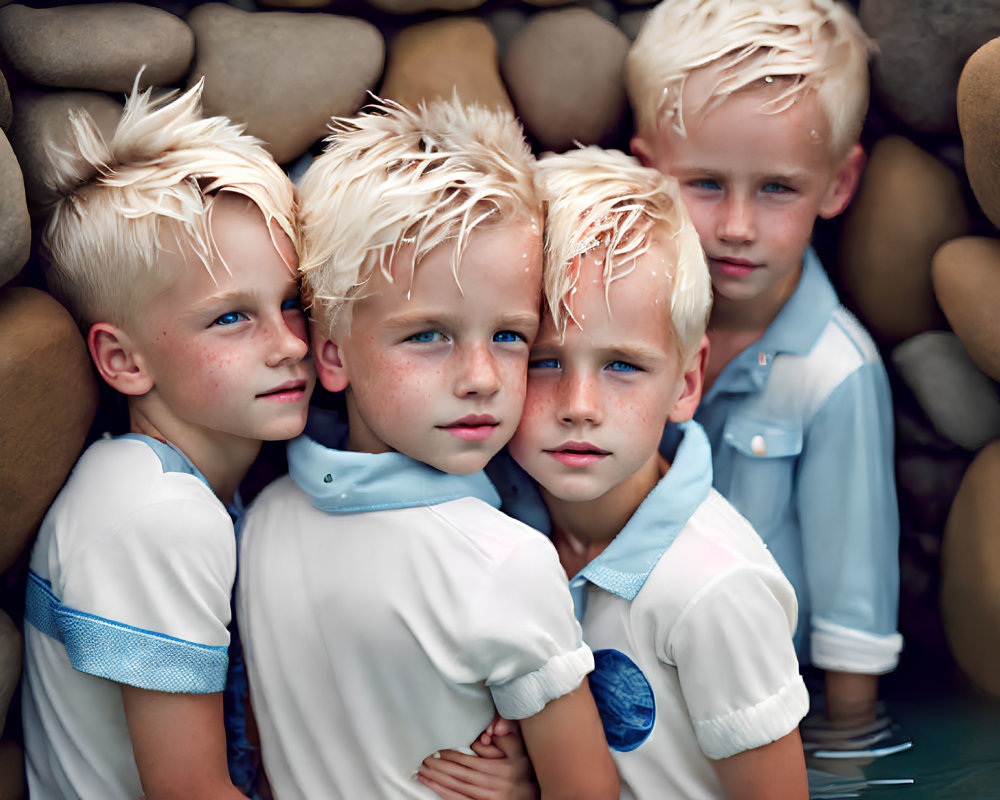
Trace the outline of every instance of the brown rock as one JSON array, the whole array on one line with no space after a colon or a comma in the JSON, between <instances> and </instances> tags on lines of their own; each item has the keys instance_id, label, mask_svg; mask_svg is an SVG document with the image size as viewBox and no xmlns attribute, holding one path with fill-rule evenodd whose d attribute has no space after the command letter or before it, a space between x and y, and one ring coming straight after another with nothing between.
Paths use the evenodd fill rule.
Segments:
<instances>
[{"instance_id":1,"label":"brown rock","mask_svg":"<svg viewBox=\"0 0 1000 800\"><path fill-rule=\"evenodd\" d=\"M136 3L99 3L90 5L68 5L39 9L14 4L0 10L0 48L10 65L32 81L47 86L120 92L131 90L137 74L143 65L142 86L176 84L187 72L193 56L194 38L188 26L178 17L160 9Z\"/></svg>"},{"instance_id":2,"label":"brown rock","mask_svg":"<svg viewBox=\"0 0 1000 800\"><path fill-rule=\"evenodd\" d=\"M577 141L583 144L604 144L616 131L626 111L623 67L629 44L627 37L607 20L584 8L569 8L539 13L530 20L511 44L502 64L502 73L525 128L534 135L543 148L559 151L564 150Z\"/></svg>"},{"instance_id":3,"label":"brown rock","mask_svg":"<svg viewBox=\"0 0 1000 800\"><path fill-rule=\"evenodd\" d=\"M872 69L873 93L883 107L911 128L928 133L954 132L957 126L955 100L959 76L968 57L984 43L1000 34L1000 0L860 0L859 17L865 29L876 41L879 47Z\"/></svg>"},{"instance_id":4,"label":"brown rock","mask_svg":"<svg viewBox=\"0 0 1000 800\"><path fill-rule=\"evenodd\" d=\"M936 304L931 283L931 259L941 243L968 232L969 222L958 178L940 162L903 137L889 136L879 141L873 149L859 191L846 215L840 241L840 279L846 303L853 307L878 341L893 344L925 331L943 327L944 321Z\"/></svg>"},{"instance_id":5,"label":"brown rock","mask_svg":"<svg viewBox=\"0 0 1000 800\"><path fill-rule=\"evenodd\" d=\"M108 95L97 92L49 92L25 91L15 95L17 114L11 133L11 144L23 169L25 190L29 211L38 216L57 197L46 185L51 168L49 156L52 144L65 146L70 131L68 114L72 108L80 108L88 112L106 138L110 139L121 116L123 106Z\"/></svg>"},{"instance_id":6,"label":"brown rock","mask_svg":"<svg viewBox=\"0 0 1000 800\"><path fill-rule=\"evenodd\" d=\"M2 72L0 72L0 130L9 131L13 117L13 110L8 86L5 78Z\"/></svg>"},{"instance_id":7,"label":"brown rock","mask_svg":"<svg viewBox=\"0 0 1000 800\"><path fill-rule=\"evenodd\" d=\"M266 12L251 13L214 2L194 7L187 17L197 39L197 54L189 85L203 75L207 78L202 103L206 114L222 114L246 125L248 132L264 140L277 161L283 164L297 157L325 134L330 115L351 115L365 103L366 91L374 88L382 72L385 45L378 29L364 20L322 13Z\"/></svg>"},{"instance_id":8,"label":"brown rock","mask_svg":"<svg viewBox=\"0 0 1000 800\"><path fill-rule=\"evenodd\" d=\"M26 262L30 253L31 233L22 173L18 161L6 136L0 131L0 287L16 276Z\"/></svg>"},{"instance_id":9,"label":"brown rock","mask_svg":"<svg viewBox=\"0 0 1000 800\"><path fill-rule=\"evenodd\" d=\"M4 729L7 711L20 677L21 669L22 638L20 633L7 613L0 609L0 734Z\"/></svg>"},{"instance_id":10,"label":"brown rock","mask_svg":"<svg viewBox=\"0 0 1000 800\"><path fill-rule=\"evenodd\" d=\"M995 667L1000 661L1000 533L996 524L1000 511L1000 493L995 489L1000 483L1000 439L983 448L969 467L953 503L945 528L941 562L941 608L946 637L952 653L961 667L981 688L1000 698L1000 671Z\"/></svg>"},{"instance_id":11,"label":"brown rock","mask_svg":"<svg viewBox=\"0 0 1000 800\"><path fill-rule=\"evenodd\" d=\"M497 58L497 43L488 26L476 17L447 17L407 27L390 42L387 64L380 95L412 108L422 101L437 97L450 98L454 90L463 101L512 111L513 107L500 76Z\"/></svg>"},{"instance_id":12,"label":"brown rock","mask_svg":"<svg viewBox=\"0 0 1000 800\"><path fill-rule=\"evenodd\" d=\"M26 287L12 287L0 291L0 519L5 520L0 530L0 573L6 570L30 542L47 509L64 482L81 451L97 407L98 395L96 381L84 340L68 312L47 293Z\"/></svg>"},{"instance_id":13,"label":"brown rock","mask_svg":"<svg viewBox=\"0 0 1000 800\"><path fill-rule=\"evenodd\" d=\"M934 289L940 306L956 334L961 340L972 361L984 372L995 380L1000 380L1000 317L996 314L1000 304L1000 239L969 236L948 241L934 254L932 272Z\"/></svg>"},{"instance_id":14,"label":"brown rock","mask_svg":"<svg viewBox=\"0 0 1000 800\"><path fill-rule=\"evenodd\" d=\"M465 11L477 8L484 4L486 0L367 0L373 8L392 14L401 15L421 13L425 11L438 10L457 12Z\"/></svg>"},{"instance_id":15,"label":"brown rock","mask_svg":"<svg viewBox=\"0 0 1000 800\"><path fill-rule=\"evenodd\" d=\"M996 38L977 50L969 60L962 73L958 87L957 113L964 146L965 166L970 184L983 211L996 226L1000 227L1000 38Z\"/></svg>"}]
</instances>

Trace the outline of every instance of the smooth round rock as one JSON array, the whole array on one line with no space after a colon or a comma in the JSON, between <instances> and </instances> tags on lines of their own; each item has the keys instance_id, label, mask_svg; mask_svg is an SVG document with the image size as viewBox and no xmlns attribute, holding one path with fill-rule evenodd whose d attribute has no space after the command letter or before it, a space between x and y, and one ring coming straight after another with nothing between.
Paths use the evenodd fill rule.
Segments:
<instances>
[{"instance_id":1,"label":"smooth round rock","mask_svg":"<svg viewBox=\"0 0 1000 800\"><path fill-rule=\"evenodd\" d=\"M0 287L18 274L26 262L30 253L31 235L30 218L28 212L22 172L14 152L5 134L0 131Z\"/></svg>"},{"instance_id":2,"label":"smooth round rock","mask_svg":"<svg viewBox=\"0 0 1000 800\"><path fill-rule=\"evenodd\" d=\"M449 99L454 91L465 102L512 111L513 107L499 73L497 61L497 42L487 25L479 19L468 17L446 17L440 19L407 27L390 42L386 68L380 95L413 109L420 102L439 97Z\"/></svg>"},{"instance_id":3,"label":"smooth round rock","mask_svg":"<svg viewBox=\"0 0 1000 800\"><path fill-rule=\"evenodd\" d=\"M954 501L945 526L941 562L941 609L946 638L955 660L974 682L996 697L1000 696L1000 611L1000 530L997 526L1000 511L1000 441L993 441L981 450L967 470Z\"/></svg>"},{"instance_id":4,"label":"smooth round rock","mask_svg":"<svg viewBox=\"0 0 1000 800\"><path fill-rule=\"evenodd\" d=\"M876 40L879 49L872 66L873 93L880 105L911 128L928 133L948 133L957 130L956 107L956 89L963 66L971 54L984 43L1000 34L1000 0L859 0L859 17L865 30Z\"/></svg>"},{"instance_id":5,"label":"smooth round rock","mask_svg":"<svg viewBox=\"0 0 1000 800\"><path fill-rule=\"evenodd\" d=\"M964 147L965 168L971 186L981 208L995 226L1000 227L1000 37L992 40L974 53L965 66L958 85L957 104L958 120Z\"/></svg>"},{"instance_id":6,"label":"smooth round rock","mask_svg":"<svg viewBox=\"0 0 1000 800\"><path fill-rule=\"evenodd\" d=\"M30 80L46 86L119 92L131 91L139 69L145 65L141 80L141 86L174 84L182 79L189 69L194 52L194 36L183 20L164 10L136 3L99 3L90 5L67 5L38 9L16 4L0 9L0 48L9 64Z\"/></svg>"},{"instance_id":7,"label":"smooth round rock","mask_svg":"<svg viewBox=\"0 0 1000 800\"><path fill-rule=\"evenodd\" d=\"M69 114L72 109L79 108L88 112L105 138L110 140L121 117L122 105L107 94L96 92L48 92L26 91L15 94L16 117L11 133L11 143L22 168L28 208L33 216L40 216L57 196L46 184L51 171L50 151L52 145L65 146L70 132Z\"/></svg>"},{"instance_id":8,"label":"smooth round rock","mask_svg":"<svg viewBox=\"0 0 1000 800\"><path fill-rule=\"evenodd\" d=\"M583 144L605 144L616 132L627 110L623 73L629 43L625 34L605 19L587 9L569 8L542 12L531 18L511 44L502 64L502 74L523 124L543 148L561 152L577 142Z\"/></svg>"},{"instance_id":9,"label":"smooth round rock","mask_svg":"<svg viewBox=\"0 0 1000 800\"><path fill-rule=\"evenodd\" d=\"M845 216L839 247L839 272L844 299L856 312L878 341L892 345L923 332L943 327L944 321L936 304L931 281L931 263L934 252L944 242L968 232L970 224L959 180L947 167L904 137L889 136L878 141L873 148L857 195Z\"/></svg>"},{"instance_id":10,"label":"smooth round rock","mask_svg":"<svg viewBox=\"0 0 1000 800\"><path fill-rule=\"evenodd\" d=\"M374 8L395 15L404 15L417 14L427 11L443 11L458 12L476 9L483 5L486 0L367 0L368 4Z\"/></svg>"},{"instance_id":11,"label":"smooth round rock","mask_svg":"<svg viewBox=\"0 0 1000 800\"><path fill-rule=\"evenodd\" d=\"M7 712L20 678L21 670L22 636L7 613L0 609L0 734L4 730Z\"/></svg>"},{"instance_id":12,"label":"smooth round rock","mask_svg":"<svg viewBox=\"0 0 1000 800\"><path fill-rule=\"evenodd\" d=\"M8 85L2 72L0 72L0 130L9 131L13 118L13 109Z\"/></svg>"},{"instance_id":13,"label":"smooth round rock","mask_svg":"<svg viewBox=\"0 0 1000 800\"><path fill-rule=\"evenodd\" d=\"M85 341L67 310L45 292L27 287L9 287L0 293L0 496L0 573L6 570L29 544L45 513L80 454L97 408L98 390Z\"/></svg>"},{"instance_id":14,"label":"smooth round rock","mask_svg":"<svg viewBox=\"0 0 1000 800\"><path fill-rule=\"evenodd\" d=\"M331 115L352 115L366 102L366 92L374 88L383 70L384 41L376 26L359 19L323 13L267 12L246 12L220 3L207 3L194 8L186 17L197 38L197 54L188 85L205 75L203 107L207 115L224 115L246 125L247 132L263 140L277 161L284 164L298 157L326 133Z\"/></svg>"},{"instance_id":15,"label":"smooth round rock","mask_svg":"<svg viewBox=\"0 0 1000 800\"><path fill-rule=\"evenodd\" d=\"M937 432L966 450L974 451L1000 435L1000 392L997 385L976 366L955 334L947 331L928 331L905 341L892 351L891 360L902 379L909 386L921 408Z\"/></svg>"},{"instance_id":16,"label":"smooth round rock","mask_svg":"<svg viewBox=\"0 0 1000 800\"><path fill-rule=\"evenodd\" d=\"M982 371L996 380L1000 380L1000 256L1000 240L986 237L960 237L944 244L934 256L932 274L937 299L952 328L961 340L971 359Z\"/></svg>"}]
</instances>

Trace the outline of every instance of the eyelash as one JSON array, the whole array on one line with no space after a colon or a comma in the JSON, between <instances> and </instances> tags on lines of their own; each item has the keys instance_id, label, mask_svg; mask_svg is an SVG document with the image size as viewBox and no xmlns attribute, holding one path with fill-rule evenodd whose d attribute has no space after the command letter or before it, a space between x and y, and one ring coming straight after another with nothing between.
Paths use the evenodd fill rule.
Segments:
<instances>
[{"instance_id":1,"label":"eyelash","mask_svg":"<svg viewBox=\"0 0 1000 800\"><path fill-rule=\"evenodd\" d=\"M247 315L243 312L239 311L231 311L221 315L213 321L212 325L229 326L248 319ZM229 321L224 321L228 318L234 318Z\"/></svg>"}]
</instances>

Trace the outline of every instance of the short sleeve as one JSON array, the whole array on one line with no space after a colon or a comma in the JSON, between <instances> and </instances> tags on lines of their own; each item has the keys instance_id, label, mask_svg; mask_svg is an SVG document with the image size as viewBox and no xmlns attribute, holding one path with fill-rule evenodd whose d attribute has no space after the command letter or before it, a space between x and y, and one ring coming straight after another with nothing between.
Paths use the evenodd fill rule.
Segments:
<instances>
[{"instance_id":1,"label":"short sleeve","mask_svg":"<svg viewBox=\"0 0 1000 800\"><path fill-rule=\"evenodd\" d=\"M63 568L56 621L74 668L124 684L162 691L197 693L221 691L225 683L231 591L235 577L235 541L232 522L220 504L212 496L162 500L130 513L112 532L91 539ZM199 480L187 475L170 477L184 482Z\"/></svg>"},{"instance_id":2,"label":"short sleeve","mask_svg":"<svg viewBox=\"0 0 1000 800\"><path fill-rule=\"evenodd\" d=\"M491 586L482 588L476 635L471 640L468 657L477 661L500 714L511 719L522 719L540 712L547 703L576 689L593 667L593 655L582 639L582 633L574 614L567 581L554 547L543 535L532 532L504 560L491 577Z\"/></svg>"},{"instance_id":3,"label":"short sleeve","mask_svg":"<svg viewBox=\"0 0 1000 800\"><path fill-rule=\"evenodd\" d=\"M808 709L808 695L799 672L792 640L796 611L795 594L785 578L775 571L745 566L726 571L696 594L681 612L667 642L665 658L676 667L684 697L700 747L709 758L720 759L773 742L795 729Z\"/></svg>"}]
</instances>

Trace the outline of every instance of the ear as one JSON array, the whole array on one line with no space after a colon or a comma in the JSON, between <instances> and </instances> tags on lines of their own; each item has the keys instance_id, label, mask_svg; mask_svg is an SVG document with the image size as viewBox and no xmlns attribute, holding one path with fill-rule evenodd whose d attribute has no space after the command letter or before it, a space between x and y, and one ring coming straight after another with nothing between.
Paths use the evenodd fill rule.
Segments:
<instances>
[{"instance_id":1,"label":"ear","mask_svg":"<svg viewBox=\"0 0 1000 800\"><path fill-rule=\"evenodd\" d=\"M637 133L630 141L630 149L632 153L644 167L651 167L653 162L652 159L653 154L652 149L646 139Z\"/></svg>"},{"instance_id":2,"label":"ear","mask_svg":"<svg viewBox=\"0 0 1000 800\"><path fill-rule=\"evenodd\" d=\"M844 211L857 190L866 160L866 155L860 144L855 144L840 164L837 169L825 196L819 207L818 213L821 218L828 219L835 217Z\"/></svg>"},{"instance_id":3,"label":"ear","mask_svg":"<svg viewBox=\"0 0 1000 800\"><path fill-rule=\"evenodd\" d=\"M340 356L339 347L325 334L320 333L313 322L311 328L311 340L314 359L318 376L323 387L332 392L341 392L349 385L349 377Z\"/></svg>"},{"instance_id":4,"label":"ear","mask_svg":"<svg viewBox=\"0 0 1000 800\"><path fill-rule=\"evenodd\" d=\"M692 355L682 376L683 388L668 416L669 420L673 422L682 422L692 419L701 399L702 392L709 351L709 341L707 335L703 335L696 352Z\"/></svg>"},{"instance_id":5,"label":"ear","mask_svg":"<svg viewBox=\"0 0 1000 800\"><path fill-rule=\"evenodd\" d=\"M109 323L101 322L92 325L88 332L87 343L94 363L103 380L110 386L122 394L134 396L144 395L152 389L154 380L145 367L142 356L126 332Z\"/></svg>"}]
</instances>

